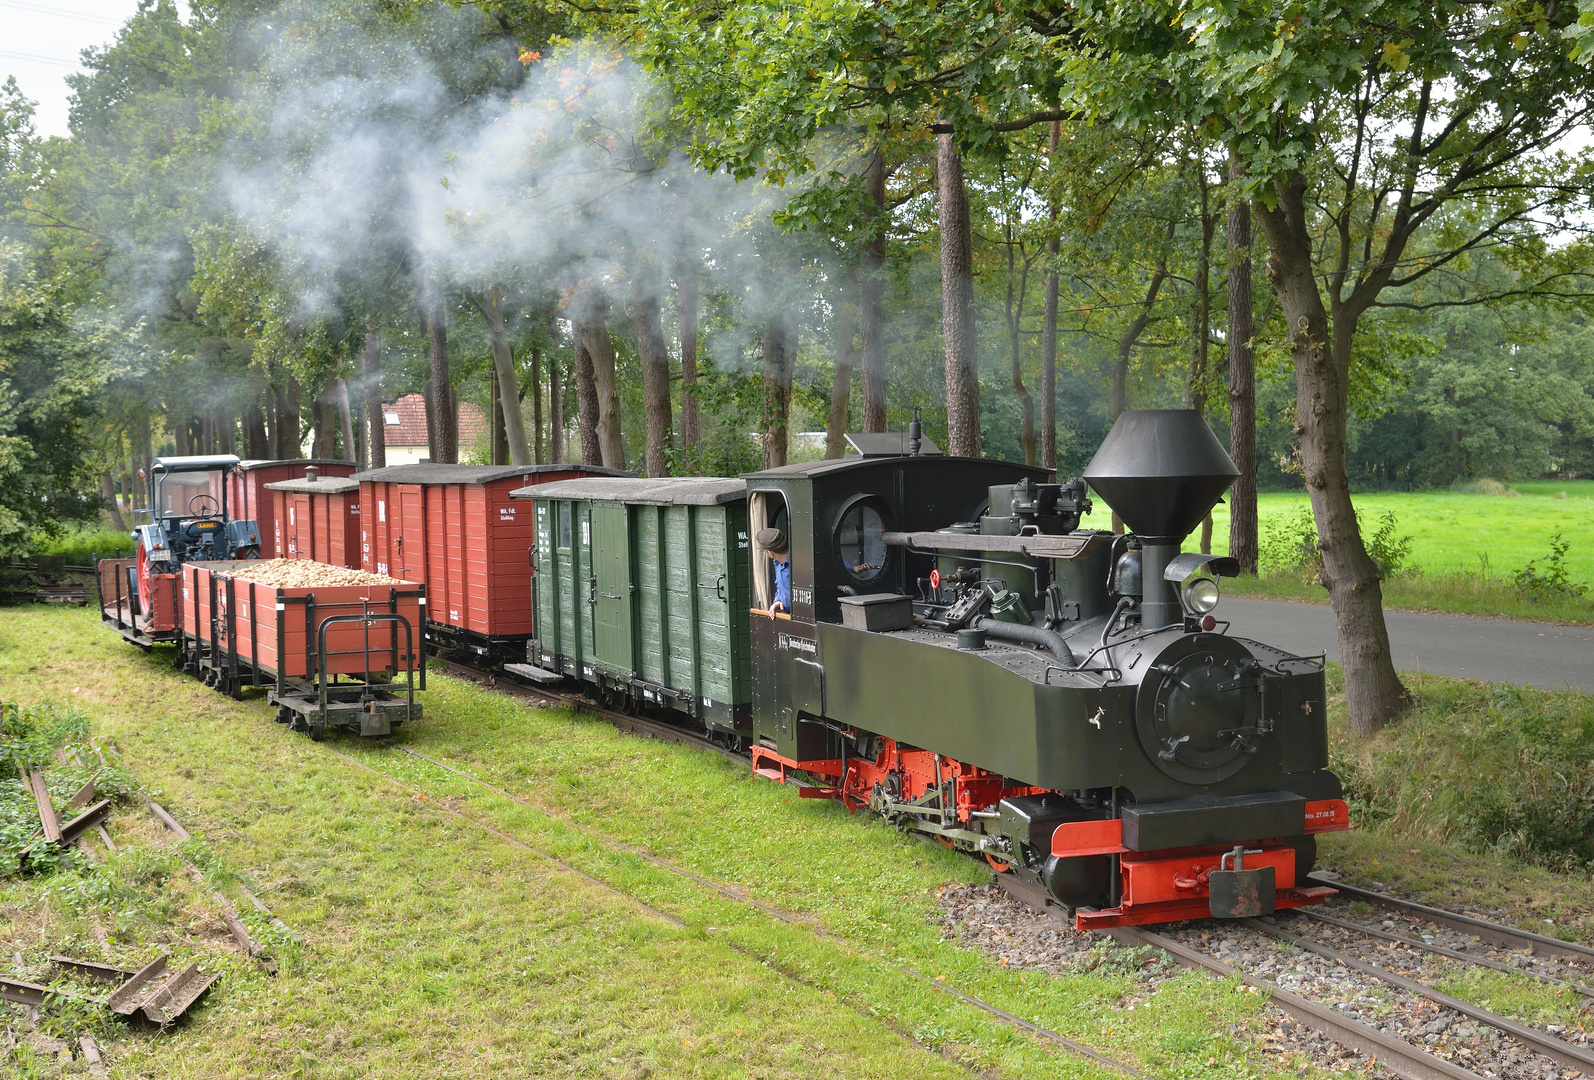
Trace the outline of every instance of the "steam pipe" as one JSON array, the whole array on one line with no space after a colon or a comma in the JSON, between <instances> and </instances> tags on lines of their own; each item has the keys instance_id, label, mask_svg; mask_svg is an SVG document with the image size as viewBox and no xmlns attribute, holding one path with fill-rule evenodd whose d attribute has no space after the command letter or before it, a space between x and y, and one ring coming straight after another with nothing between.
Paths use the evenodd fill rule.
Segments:
<instances>
[{"instance_id":1,"label":"steam pipe","mask_svg":"<svg viewBox=\"0 0 1594 1080\"><path fill-rule=\"evenodd\" d=\"M1143 537L1141 623L1143 629L1148 630L1182 622L1183 613L1174 585L1165 579L1166 566L1179 553L1180 545L1177 539Z\"/></svg>"},{"instance_id":2,"label":"steam pipe","mask_svg":"<svg viewBox=\"0 0 1594 1080\"><path fill-rule=\"evenodd\" d=\"M1031 644L1045 647L1062 663L1070 668L1078 667L1077 658L1061 635L1051 630L1031 625L1006 622L986 617L975 621L971 628L983 630L988 637Z\"/></svg>"}]
</instances>

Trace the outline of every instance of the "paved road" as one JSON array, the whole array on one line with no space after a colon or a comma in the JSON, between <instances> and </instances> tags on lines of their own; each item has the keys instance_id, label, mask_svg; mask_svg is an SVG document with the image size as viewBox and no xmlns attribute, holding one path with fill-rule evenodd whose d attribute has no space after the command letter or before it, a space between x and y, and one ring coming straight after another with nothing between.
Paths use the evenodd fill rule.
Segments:
<instances>
[{"instance_id":1,"label":"paved road","mask_svg":"<svg viewBox=\"0 0 1594 1080\"><path fill-rule=\"evenodd\" d=\"M1431 672L1494 682L1509 682L1547 689L1573 688L1594 692L1594 628L1508 620L1387 610L1386 617L1396 669ZM1307 655L1325 651L1331 659L1339 658L1331 608L1325 605L1225 597L1215 614L1233 621L1230 632Z\"/></svg>"}]
</instances>

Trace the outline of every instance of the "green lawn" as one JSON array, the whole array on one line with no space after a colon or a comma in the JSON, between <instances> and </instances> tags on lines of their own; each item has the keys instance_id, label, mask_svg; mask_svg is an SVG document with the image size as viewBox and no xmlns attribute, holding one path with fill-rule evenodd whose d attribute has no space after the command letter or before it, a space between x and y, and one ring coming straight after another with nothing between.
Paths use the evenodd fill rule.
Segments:
<instances>
[{"instance_id":1,"label":"green lawn","mask_svg":"<svg viewBox=\"0 0 1594 1080\"><path fill-rule=\"evenodd\" d=\"M1513 485L1520 493L1516 498L1440 491L1407 493L1381 492L1353 495L1366 535L1386 512L1395 512L1398 533L1414 538L1410 560L1428 574L1478 571L1484 557L1491 573L1507 577L1531 560L1549 554L1549 538L1559 532L1571 545L1566 561L1573 578L1594 587L1594 481L1527 481ZM1265 534L1270 525L1293 517L1309 504L1304 493L1271 492L1258 495L1260 529ZM1213 551L1227 551L1229 519L1227 502L1213 509ZM1095 509L1084 525L1095 528L1110 528L1110 511L1101 499L1094 498ZM1196 550L1198 533L1185 543L1186 550Z\"/></svg>"},{"instance_id":2,"label":"green lawn","mask_svg":"<svg viewBox=\"0 0 1594 1080\"><path fill-rule=\"evenodd\" d=\"M705 1077L1104 1076L1103 1070L1013 1029L902 970L909 967L1166 1078L1285 1076L1299 1063L1266 1058L1250 1034L1262 1021L1257 998L1193 973L1176 975L1154 993L1111 966L1059 979L1012 970L940 936L936 888L986 877L977 863L750 775L714 754L647 742L562 710L540 710L440 677L425 695L426 720L398 741L464 766L568 820L549 819L393 749L344 737L319 745L275 725L263 700L231 702L121 642L86 611L9 608L0 621L0 692L25 702L62 701L87 712L134 779L200 835L208 866L247 873L298 938L274 978L248 970L196 905L171 899L184 885L163 835L132 805L112 822L139 874L76 870L48 878L0 878L0 955L22 954L31 972L53 951L102 956L93 928L112 927L109 954L129 961L161 945L220 964L228 973L182 1025L165 1036L116 1028L112 1076L233 1077L701 1076ZM571 826L575 821L795 914L842 940L830 941L678 877ZM441 805L483 821L627 894L618 896L442 812ZM52 1075L53 1063L15 1060L24 1075ZM133 910L170 913L171 926L126 917ZM343 750L397 781L393 783L336 756ZM672 927L635 900L687 924Z\"/></svg>"}]
</instances>

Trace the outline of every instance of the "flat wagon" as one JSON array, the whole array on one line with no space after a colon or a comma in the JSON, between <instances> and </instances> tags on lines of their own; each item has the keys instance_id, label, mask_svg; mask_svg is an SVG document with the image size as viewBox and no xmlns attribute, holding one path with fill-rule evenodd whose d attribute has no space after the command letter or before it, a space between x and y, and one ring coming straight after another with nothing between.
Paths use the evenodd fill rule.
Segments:
<instances>
[{"instance_id":1,"label":"flat wagon","mask_svg":"<svg viewBox=\"0 0 1594 1080\"><path fill-rule=\"evenodd\" d=\"M282 552L273 548L276 536L273 499L266 485L302 478L313 468L323 478L347 478L355 472L357 465L350 461L331 459L305 459L263 460L251 459L238 462L228 478L228 501L233 517L255 521L264 544L263 555L268 558L281 556Z\"/></svg>"},{"instance_id":2,"label":"flat wagon","mask_svg":"<svg viewBox=\"0 0 1594 1080\"><path fill-rule=\"evenodd\" d=\"M416 464L355 473L361 487L361 566L366 570L426 585L428 599L426 639L437 648L468 650L494 663L524 662L534 629L532 605L533 531L526 503L509 498L512 491L536 484L594 475L625 476L616 470L565 464L516 467Z\"/></svg>"},{"instance_id":3,"label":"flat wagon","mask_svg":"<svg viewBox=\"0 0 1594 1080\"><path fill-rule=\"evenodd\" d=\"M271 500L276 557L307 560L354 569L361 569L360 520L360 483L350 478L322 477L313 466L303 478L266 484L265 488Z\"/></svg>"},{"instance_id":4,"label":"flat wagon","mask_svg":"<svg viewBox=\"0 0 1594 1080\"><path fill-rule=\"evenodd\" d=\"M594 479L569 480L516 490L512 497L533 502L536 525L535 638L530 652L535 666L512 665L509 670L543 679L571 676L595 686L613 702L668 708L697 717L712 732L733 740L751 729L752 676L750 638L749 534L745 482L738 479Z\"/></svg>"},{"instance_id":5,"label":"flat wagon","mask_svg":"<svg viewBox=\"0 0 1594 1080\"><path fill-rule=\"evenodd\" d=\"M388 736L397 725L419 719L422 712L414 693L425 689L425 654L421 637L426 602L424 586L316 563L278 560L190 563L183 566L178 612L178 665L214 688L237 698L245 686L265 687L269 700L278 707L276 719L320 739L327 728L344 728L366 736Z\"/></svg>"}]
</instances>

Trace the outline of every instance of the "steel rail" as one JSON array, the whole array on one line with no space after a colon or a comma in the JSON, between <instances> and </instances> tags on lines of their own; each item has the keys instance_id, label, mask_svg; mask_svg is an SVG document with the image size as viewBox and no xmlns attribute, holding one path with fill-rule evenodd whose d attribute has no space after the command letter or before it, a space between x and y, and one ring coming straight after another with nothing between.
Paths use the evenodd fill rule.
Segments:
<instances>
[{"instance_id":1,"label":"steel rail","mask_svg":"<svg viewBox=\"0 0 1594 1080\"><path fill-rule=\"evenodd\" d=\"M1510 926L1499 924L1433 907L1335 880L1309 877L1306 883L1331 887L1347 896L1367 901L1478 937L1493 944L1529 950L1536 955L1548 955L1594 963L1594 948Z\"/></svg>"},{"instance_id":2,"label":"steel rail","mask_svg":"<svg viewBox=\"0 0 1594 1080\"><path fill-rule=\"evenodd\" d=\"M1186 968L1203 969L1226 979L1235 979L1269 995L1270 1002L1308 1027L1359 1053L1376 1058L1388 1069L1406 1080L1484 1080L1477 1074L1454 1064L1315 1001L1292 992L1267 979L1250 974L1163 935L1136 927L1120 927L1101 931L1124 945L1153 947L1164 952ZM1004 880L1011 875L997 875L997 884L1022 904L1072 925L1072 921L1060 915L1041 890L1017 881Z\"/></svg>"},{"instance_id":3,"label":"steel rail","mask_svg":"<svg viewBox=\"0 0 1594 1080\"><path fill-rule=\"evenodd\" d=\"M722 895L731 900L751 907L781 922L807 931L851 950L851 943L792 914L762 903L656 856L639 847L615 839L591 827L557 814L538 804L518 797L468 771L404 746L396 746L400 751L475 783L509 801L542 814L551 820L576 829L613 849L636 855L652 864ZM1007 1012L989 1003L903 965L893 964L897 971L956 997L1000 1019L1068 1049L1088 1059L1132 1077L1143 1078L1144 1074L1085 1045Z\"/></svg>"},{"instance_id":4,"label":"steel rail","mask_svg":"<svg viewBox=\"0 0 1594 1080\"><path fill-rule=\"evenodd\" d=\"M1440 956L1506 973L1528 976L1549 984L1568 988L1583 996L1594 997L1594 988L1565 978L1516 966L1487 957L1445 947L1324 914L1309 908L1292 909L1291 914Z\"/></svg>"},{"instance_id":5,"label":"steel rail","mask_svg":"<svg viewBox=\"0 0 1594 1080\"><path fill-rule=\"evenodd\" d=\"M1422 983L1317 942L1256 919L1244 919L1246 925L1262 934L1354 969L1500 1030L1538 1053L1585 1072L1594 1072L1594 1054L1566 1042L1461 999L1443 993Z\"/></svg>"}]
</instances>

